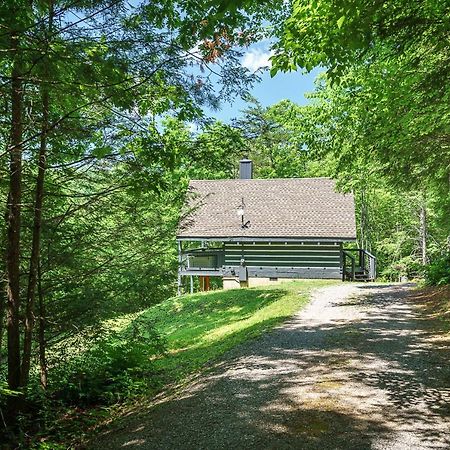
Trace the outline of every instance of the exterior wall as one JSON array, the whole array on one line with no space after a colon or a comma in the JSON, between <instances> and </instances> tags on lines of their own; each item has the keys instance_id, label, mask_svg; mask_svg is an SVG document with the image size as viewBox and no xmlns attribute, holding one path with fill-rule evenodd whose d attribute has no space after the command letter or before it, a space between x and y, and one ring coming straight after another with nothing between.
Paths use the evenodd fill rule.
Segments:
<instances>
[{"instance_id":1,"label":"exterior wall","mask_svg":"<svg viewBox=\"0 0 450 450\"><path fill-rule=\"evenodd\" d=\"M225 244L225 273L240 265L243 258L247 268L249 277L258 277L267 278L271 277L282 278L341 278L341 247L340 243L320 242L274 243L253 243Z\"/></svg>"},{"instance_id":2,"label":"exterior wall","mask_svg":"<svg viewBox=\"0 0 450 450\"><path fill-rule=\"evenodd\" d=\"M266 286L283 283L283 282L287 282L291 281L290 279L286 278L279 278L259 277L249 277L248 282L248 287Z\"/></svg>"},{"instance_id":3,"label":"exterior wall","mask_svg":"<svg viewBox=\"0 0 450 450\"><path fill-rule=\"evenodd\" d=\"M241 287L240 285L239 278L237 277L223 277L223 289L225 290L232 289L236 289Z\"/></svg>"},{"instance_id":4,"label":"exterior wall","mask_svg":"<svg viewBox=\"0 0 450 450\"><path fill-rule=\"evenodd\" d=\"M273 285L291 281L291 280L285 278L281 278L273 279L266 277L250 277L246 282L242 281L240 282L238 277L223 277L223 289L227 290L228 289L234 289L242 287L252 287Z\"/></svg>"}]
</instances>

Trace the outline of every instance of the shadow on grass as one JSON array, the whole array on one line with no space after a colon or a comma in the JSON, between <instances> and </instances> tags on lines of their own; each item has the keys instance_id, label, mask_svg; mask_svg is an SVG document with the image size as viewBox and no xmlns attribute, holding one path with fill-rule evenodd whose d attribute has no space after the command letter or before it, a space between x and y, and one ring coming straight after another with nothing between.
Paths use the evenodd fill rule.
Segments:
<instances>
[{"instance_id":1,"label":"shadow on grass","mask_svg":"<svg viewBox=\"0 0 450 450\"><path fill-rule=\"evenodd\" d=\"M364 287L360 289L367 294L347 304L341 303L342 309L361 306L366 314L358 320L347 320L341 317L322 322L297 323L293 321L271 333L232 351L227 358L208 375L202 377L180 396L165 399L158 405L132 411L127 419L119 418L89 448L98 448L99 443L108 440L110 448L149 449L357 449L388 448L450 448L450 442L450 387L449 346L435 346L429 339L440 333L439 324L424 321L410 305L403 287L395 286L373 293L378 287ZM274 324L269 320L239 333L257 332Z\"/></svg>"},{"instance_id":2,"label":"shadow on grass","mask_svg":"<svg viewBox=\"0 0 450 450\"><path fill-rule=\"evenodd\" d=\"M287 317L281 313L273 317L265 318L264 309L290 293L282 289L250 289L246 290L234 290L188 296L179 298L148 311L140 319L153 322L160 333L168 339L168 350L167 354L156 360L154 364L162 383L174 382L186 374L196 370L239 343L262 333ZM261 314L259 320L254 317L259 311Z\"/></svg>"}]
</instances>

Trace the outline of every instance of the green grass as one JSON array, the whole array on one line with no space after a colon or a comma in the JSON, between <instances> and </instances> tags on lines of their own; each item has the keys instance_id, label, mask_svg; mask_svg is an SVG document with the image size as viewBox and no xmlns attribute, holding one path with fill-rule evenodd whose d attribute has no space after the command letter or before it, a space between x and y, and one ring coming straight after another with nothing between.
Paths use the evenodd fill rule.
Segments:
<instances>
[{"instance_id":1,"label":"green grass","mask_svg":"<svg viewBox=\"0 0 450 450\"><path fill-rule=\"evenodd\" d=\"M82 441L88 428L108 424L112 418L120 417L141 402L147 403L157 393L186 381L194 374L205 370L222 357L225 352L245 341L256 337L287 319L307 304L313 289L333 285L339 282L326 280L301 280L265 287L192 294L168 299L139 313L128 314L103 322L102 328L114 333L97 338L95 345L90 345L91 337L83 336L71 339L64 343L67 354L72 354L75 361L71 368L83 375L76 384L71 374L68 379L63 377L69 373L66 362L61 363L61 378L62 392L67 395L69 385L76 388L73 398L101 395L104 400L105 391L113 393L118 402L93 401L80 408L77 402L74 408L69 401L55 410L55 417L42 435L38 438L51 443L50 448L63 448L56 445ZM150 333L144 341L129 341L130 331L138 324L155 328L166 344L165 353L141 351L151 345L152 339ZM83 359L84 355L94 352L94 358ZM132 368L128 379L127 368ZM130 353L123 353L124 348Z\"/></svg>"},{"instance_id":2,"label":"green grass","mask_svg":"<svg viewBox=\"0 0 450 450\"><path fill-rule=\"evenodd\" d=\"M309 301L311 289L336 284L336 281L324 280L301 280L273 286L193 294L169 299L160 304L149 309L140 315L140 319L148 320L154 323L159 333L167 339L168 352L154 361L157 370L167 382L177 381L203 367L207 363L215 360L225 352L240 343L257 336L291 316Z\"/></svg>"},{"instance_id":3,"label":"green grass","mask_svg":"<svg viewBox=\"0 0 450 450\"><path fill-rule=\"evenodd\" d=\"M111 382L128 367L141 371L143 384L134 389L148 396L171 383L181 381L184 377L201 369L208 363L216 360L224 353L238 344L263 333L291 316L308 302L312 289L339 283L333 280L300 280L264 287L213 291L170 298L141 312L123 315L103 322L100 328L103 334L98 331L71 336L53 348L50 353L53 359L58 359L62 362L57 366L61 373L62 390L67 393L67 381L62 377L68 373L75 373L69 380L75 388L74 395L87 384L91 383L95 396L101 388L103 380L112 389L118 388L117 395L127 395L120 386L115 386ZM150 350L155 337L144 331L144 341L129 341L135 324L142 330L154 329L165 344L165 353ZM148 386L150 392L143 392L144 383ZM72 381L81 377L83 383ZM93 377L86 379L85 372ZM152 368L148 372L149 362ZM88 398L83 390L83 397Z\"/></svg>"}]
</instances>

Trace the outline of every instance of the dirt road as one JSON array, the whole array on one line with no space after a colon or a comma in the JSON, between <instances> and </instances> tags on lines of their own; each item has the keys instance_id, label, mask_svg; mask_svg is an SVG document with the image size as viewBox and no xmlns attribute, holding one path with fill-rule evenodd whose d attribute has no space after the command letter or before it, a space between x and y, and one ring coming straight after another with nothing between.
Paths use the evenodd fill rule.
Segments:
<instances>
[{"instance_id":1,"label":"dirt road","mask_svg":"<svg viewBox=\"0 0 450 450\"><path fill-rule=\"evenodd\" d=\"M133 413L127 420L116 424L91 444L91 448L128 449L351 449L450 449L450 348L438 321L424 318L408 297L411 285L342 284L317 291L310 305L284 324L271 332L230 352L224 361L176 396L148 409Z\"/></svg>"}]
</instances>

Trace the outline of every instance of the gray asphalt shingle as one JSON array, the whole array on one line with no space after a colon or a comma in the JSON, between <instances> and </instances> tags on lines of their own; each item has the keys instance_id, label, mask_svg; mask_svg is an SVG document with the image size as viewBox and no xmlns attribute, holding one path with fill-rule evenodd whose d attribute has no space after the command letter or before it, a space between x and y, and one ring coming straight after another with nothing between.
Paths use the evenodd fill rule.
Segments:
<instances>
[{"instance_id":1,"label":"gray asphalt shingle","mask_svg":"<svg viewBox=\"0 0 450 450\"><path fill-rule=\"evenodd\" d=\"M235 238L239 237L254 238L337 238L341 240L352 240L356 238L355 215L353 194L341 194L335 190L335 182L328 178L298 178L294 179L242 179L220 180L194 180L190 182L187 198L187 207L190 212L181 221L177 237L182 238ZM250 220L250 228L241 229L241 219L236 212L243 199L245 204L245 221Z\"/></svg>"}]
</instances>

